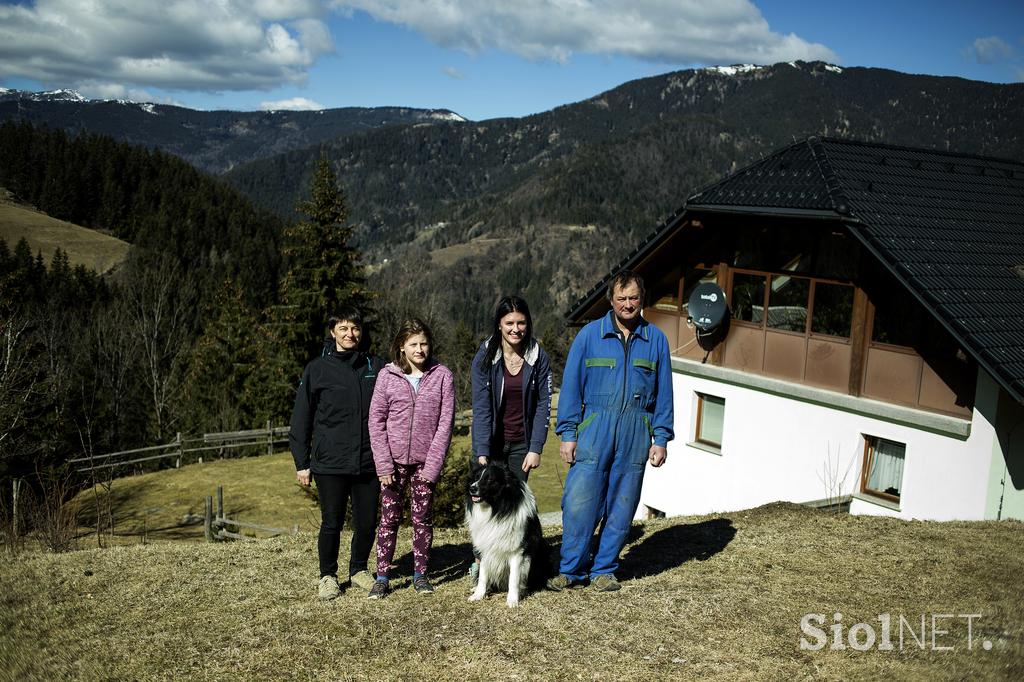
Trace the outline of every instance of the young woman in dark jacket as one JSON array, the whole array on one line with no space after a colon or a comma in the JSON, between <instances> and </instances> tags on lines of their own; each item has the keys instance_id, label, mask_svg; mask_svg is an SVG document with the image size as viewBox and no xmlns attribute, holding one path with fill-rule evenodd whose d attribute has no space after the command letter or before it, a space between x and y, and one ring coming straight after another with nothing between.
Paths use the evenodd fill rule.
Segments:
<instances>
[{"instance_id":1,"label":"young woman in dark jacket","mask_svg":"<svg viewBox=\"0 0 1024 682\"><path fill-rule=\"evenodd\" d=\"M297 481L304 486L310 485L311 478L316 483L322 518L318 541L320 579L318 592L321 599L333 599L342 592L337 577L340 539L347 503L351 498L353 513L353 533L351 542L348 574L352 582L366 590L372 587L374 579L366 569L375 535L379 488L368 431L368 414L377 374L385 363L381 358L363 353L360 348L363 337L361 314L353 308L340 307L328 317L329 338L322 354L306 365L296 397L290 426L290 447L295 463Z\"/></svg>"},{"instance_id":2,"label":"young woman in dark jacket","mask_svg":"<svg viewBox=\"0 0 1024 682\"><path fill-rule=\"evenodd\" d=\"M531 469L538 467L549 424L551 383L549 360L547 354L533 337L532 319L526 301L518 297L506 297L500 300L495 310L492 334L481 346L473 361L471 370L473 405L472 438L473 455L482 465L491 459L507 461L510 468L520 480L527 481Z\"/></svg>"}]
</instances>

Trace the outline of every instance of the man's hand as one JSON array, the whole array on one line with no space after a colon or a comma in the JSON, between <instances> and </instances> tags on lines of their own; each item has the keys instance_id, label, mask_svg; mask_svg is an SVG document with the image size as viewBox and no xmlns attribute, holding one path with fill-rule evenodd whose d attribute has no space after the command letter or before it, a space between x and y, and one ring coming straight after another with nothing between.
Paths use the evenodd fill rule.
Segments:
<instances>
[{"instance_id":1,"label":"man's hand","mask_svg":"<svg viewBox=\"0 0 1024 682\"><path fill-rule=\"evenodd\" d=\"M660 467L665 461L667 457L667 447L656 445L652 445L649 451L648 459L653 467Z\"/></svg>"},{"instance_id":2,"label":"man's hand","mask_svg":"<svg viewBox=\"0 0 1024 682\"><path fill-rule=\"evenodd\" d=\"M522 467L523 472L527 473L531 470L540 466L540 454L536 452L529 452L524 459Z\"/></svg>"},{"instance_id":3,"label":"man's hand","mask_svg":"<svg viewBox=\"0 0 1024 682\"><path fill-rule=\"evenodd\" d=\"M488 462L488 458L485 456L479 456L477 460L479 465L482 466L486 466Z\"/></svg>"},{"instance_id":4,"label":"man's hand","mask_svg":"<svg viewBox=\"0 0 1024 682\"><path fill-rule=\"evenodd\" d=\"M309 487L311 483L311 472L309 468L305 469L296 471L296 477L299 484L304 487Z\"/></svg>"},{"instance_id":5,"label":"man's hand","mask_svg":"<svg viewBox=\"0 0 1024 682\"><path fill-rule=\"evenodd\" d=\"M575 460L577 443L573 441L569 441L560 443L559 453L564 462L568 464L573 464Z\"/></svg>"}]
</instances>

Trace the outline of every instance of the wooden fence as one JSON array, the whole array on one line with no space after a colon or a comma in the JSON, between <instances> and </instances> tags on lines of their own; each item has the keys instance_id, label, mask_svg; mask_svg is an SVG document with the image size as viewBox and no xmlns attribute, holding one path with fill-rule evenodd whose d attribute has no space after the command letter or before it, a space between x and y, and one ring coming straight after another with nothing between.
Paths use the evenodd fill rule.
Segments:
<instances>
[{"instance_id":1,"label":"wooden fence","mask_svg":"<svg viewBox=\"0 0 1024 682\"><path fill-rule=\"evenodd\" d=\"M174 459L176 468L180 467L184 458L189 454L216 450L222 456L225 450L245 447L266 446L266 454L272 454L276 445L287 443L290 430L289 426L274 427L268 420L266 428L232 432L210 433L194 438L183 438L181 433L177 434L175 440L165 444L145 447L68 460L69 464L76 465L75 471L85 473L168 459ZM454 426L455 434L468 434L472 421L472 410L466 410L455 415Z\"/></svg>"},{"instance_id":2,"label":"wooden fence","mask_svg":"<svg viewBox=\"0 0 1024 682\"><path fill-rule=\"evenodd\" d=\"M266 533L271 537L284 534L297 534L298 530L297 524L290 530L268 527L256 524L244 522L226 517L224 510L223 495L223 486L218 486L216 490L216 514L214 514L213 497L207 495L205 503L205 537L208 542L231 539L238 540L253 540L257 538L227 530L228 527L245 528Z\"/></svg>"},{"instance_id":3,"label":"wooden fence","mask_svg":"<svg viewBox=\"0 0 1024 682\"><path fill-rule=\"evenodd\" d=\"M193 438L183 438L179 432L174 441L166 444L115 452L68 460L69 464L76 465L76 472L88 472L140 464L147 462L169 459L175 459L175 467L181 467L183 458L194 453L216 451L222 456L226 450L235 448L265 446L267 454L273 454L275 446L287 442L290 426L274 427L268 421L267 428L232 432L211 433Z\"/></svg>"}]
</instances>

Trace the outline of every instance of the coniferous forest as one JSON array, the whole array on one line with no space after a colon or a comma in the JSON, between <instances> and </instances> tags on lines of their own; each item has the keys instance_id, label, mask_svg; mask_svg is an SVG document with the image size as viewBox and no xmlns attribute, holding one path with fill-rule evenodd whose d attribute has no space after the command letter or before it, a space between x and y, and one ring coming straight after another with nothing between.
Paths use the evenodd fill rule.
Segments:
<instances>
[{"instance_id":1,"label":"coniferous forest","mask_svg":"<svg viewBox=\"0 0 1024 682\"><path fill-rule=\"evenodd\" d=\"M301 368L318 349L324 336L324 311L341 300L369 310L370 298L362 281L359 254L348 244L347 203L328 162L319 163L307 198L298 203L299 219L291 224L255 208L236 191L170 155L113 142L107 138L37 129L27 124L5 124L0 129L0 184L18 200L63 219L108 232L134 244L130 256L104 279L82 266L72 267L60 249L48 263L23 240L12 246L0 240L0 483L16 477L34 480L70 459L171 441L178 435L286 424Z\"/></svg>"}]
</instances>

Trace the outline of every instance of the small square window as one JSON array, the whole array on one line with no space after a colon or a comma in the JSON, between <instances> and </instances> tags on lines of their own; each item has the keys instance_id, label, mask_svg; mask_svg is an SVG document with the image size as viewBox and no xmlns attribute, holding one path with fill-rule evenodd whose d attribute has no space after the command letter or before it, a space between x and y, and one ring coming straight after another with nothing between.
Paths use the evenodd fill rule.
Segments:
<instances>
[{"instance_id":1,"label":"small square window","mask_svg":"<svg viewBox=\"0 0 1024 682\"><path fill-rule=\"evenodd\" d=\"M725 402L723 398L697 393L697 411L695 441L701 443L721 448L723 432Z\"/></svg>"},{"instance_id":2,"label":"small square window","mask_svg":"<svg viewBox=\"0 0 1024 682\"><path fill-rule=\"evenodd\" d=\"M865 455L861 487L861 492L898 502L900 498L905 457L905 444L871 436L865 436Z\"/></svg>"}]
</instances>

